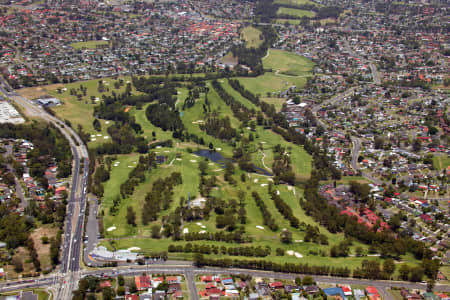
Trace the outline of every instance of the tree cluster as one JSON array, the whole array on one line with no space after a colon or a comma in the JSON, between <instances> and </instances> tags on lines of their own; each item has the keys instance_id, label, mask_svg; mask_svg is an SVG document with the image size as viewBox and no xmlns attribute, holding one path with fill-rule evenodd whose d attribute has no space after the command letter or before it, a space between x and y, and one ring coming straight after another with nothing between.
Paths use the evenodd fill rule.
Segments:
<instances>
[{"instance_id":1,"label":"tree cluster","mask_svg":"<svg viewBox=\"0 0 450 300\"><path fill-rule=\"evenodd\" d=\"M177 185L182 184L182 178L181 173L177 172L173 172L170 176L164 179L159 179L154 182L151 191L146 195L145 200L144 206L142 212L142 221L145 226L150 222L156 220L159 213L162 209L167 209L172 201L173 195L173 188Z\"/></svg>"}]
</instances>

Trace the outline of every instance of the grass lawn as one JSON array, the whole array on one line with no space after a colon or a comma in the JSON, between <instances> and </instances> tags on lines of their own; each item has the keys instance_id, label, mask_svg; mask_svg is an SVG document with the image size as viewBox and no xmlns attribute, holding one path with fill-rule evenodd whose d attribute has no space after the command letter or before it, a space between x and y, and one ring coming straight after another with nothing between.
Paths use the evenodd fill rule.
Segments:
<instances>
[{"instance_id":1,"label":"grass lawn","mask_svg":"<svg viewBox=\"0 0 450 300\"><path fill-rule=\"evenodd\" d=\"M247 26L242 30L241 34L241 38L245 41L247 49L248 48L257 48L263 41L261 38L261 31L258 29L252 26Z\"/></svg>"},{"instance_id":2,"label":"grass lawn","mask_svg":"<svg viewBox=\"0 0 450 300\"><path fill-rule=\"evenodd\" d=\"M271 94L272 93L279 92L285 90L294 85L298 87L303 87L306 83L308 77L288 76L277 75L272 72L266 72L265 74L257 77L238 77L239 81L243 84L245 88L255 94L258 94L262 96L267 96L267 93Z\"/></svg>"},{"instance_id":3,"label":"grass lawn","mask_svg":"<svg viewBox=\"0 0 450 300\"><path fill-rule=\"evenodd\" d=\"M137 110L135 106L129 111L131 115L135 117L137 123L140 124L143 131L143 135L148 141L152 141L153 137L152 135L155 131L155 140L163 141L172 138L172 135L170 131L165 131L160 128L155 126L147 119L145 111L149 104L145 104L141 110Z\"/></svg>"},{"instance_id":4,"label":"grass lawn","mask_svg":"<svg viewBox=\"0 0 450 300\"><path fill-rule=\"evenodd\" d=\"M112 166L110 178L104 185L104 195L101 201L101 210L104 210L105 217L103 219L106 236L122 236L135 234L135 232L131 226L126 225L126 221L124 216L121 216L119 212L116 217L109 214L109 209L112 205L114 200L120 193L120 185L126 181L130 172L135 166L139 156L136 154L132 154L128 155L117 155L117 160L114 162L121 162L117 167ZM116 226L117 229L110 232L106 231L109 227ZM126 213L126 201L122 200L120 205L125 206L125 215ZM132 168L128 167L132 165Z\"/></svg>"},{"instance_id":5,"label":"grass lawn","mask_svg":"<svg viewBox=\"0 0 450 300\"><path fill-rule=\"evenodd\" d=\"M300 19L288 19L278 18L274 21L278 24L286 24L286 22L291 25L299 25L301 21Z\"/></svg>"},{"instance_id":6,"label":"grass lawn","mask_svg":"<svg viewBox=\"0 0 450 300\"><path fill-rule=\"evenodd\" d=\"M436 170L442 170L448 168L449 165L450 167L450 158L448 155L442 154L444 155L437 155L433 156L433 165Z\"/></svg>"},{"instance_id":7,"label":"grass lawn","mask_svg":"<svg viewBox=\"0 0 450 300\"><path fill-rule=\"evenodd\" d=\"M280 50L270 49L268 54L263 60L263 65L265 69L271 69L274 71L278 71L282 75L284 74L292 76L300 76L309 75L314 65L312 61L304 57L291 52Z\"/></svg>"},{"instance_id":8,"label":"grass lawn","mask_svg":"<svg viewBox=\"0 0 450 300\"><path fill-rule=\"evenodd\" d=\"M278 112L282 110L281 109L283 105L286 101L286 99L284 98L268 97L264 97L260 99L269 104L273 104Z\"/></svg>"},{"instance_id":9,"label":"grass lawn","mask_svg":"<svg viewBox=\"0 0 450 300\"><path fill-rule=\"evenodd\" d=\"M22 289L23 292L31 291L36 295L38 300L45 300L50 299L52 298L50 294L46 291L43 289ZM0 295L5 296L10 296L19 295L19 291L11 291L13 292L9 292L1 293Z\"/></svg>"},{"instance_id":10,"label":"grass lawn","mask_svg":"<svg viewBox=\"0 0 450 300\"><path fill-rule=\"evenodd\" d=\"M92 41L80 42L72 43L71 46L75 49L77 50L82 49L94 49L100 46L108 45L109 43L108 41L100 40L94 40Z\"/></svg>"},{"instance_id":11,"label":"grass lawn","mask_svg":"<svg viewBox=\"0 0 450 300\"><path fill-rule=\"evenodd\" d=\"M316 5L315 3L308 0L275 0L274 2L275 4L296 6L297 5Z\"/></svg>"},{"instance_id":12,"label":"grass lawn","mask_svg":"<svg viewBox=\"0 0 450 300\"><path fill-rule=\"evenodd\" d=\"M225 64L229 64L234 65L238 63L238 61L237 56L236 58L230 50L222 59L221 57L221 62Z\"/></svg>"},{"instance_id":13,"label":"grass lawn","mask_svg":"<svg viewBox=\"0 0 450 300\"><path fill-rule=\"evenodd\" d=\"M280 7L277 12L277 15L287 15L295 17L300 18L306 17L311 18L315 16L315 13L312 11L304 10L300 9L288 8L284 7Z\"/></svg>"},{"instance_id":14,"label":"grass lawn","mask_svg":"<svg viewBox=\"0 0 450 300\"><path fill-rule=\"evenodd\" d=\"M99 80L91 80L83 82L54 86L48 86L46 89L48 94L61 100L63 104L52 108L59 118L64 120L66 119L71 121L72 127L76 129L78 125L81 125L85 131L91 135L96 135L95 140L91 140L88 145L90 148L110 140L103 137L108 135L106 130L108 126L112 125L112 122L100 120L102 126L100 132L95 131L93 126L94 116L93 117L94 107L97 106L102 100L102 94L111 95L113 91L117 94L125 92L126 83L131 78L127 77L123 77L124 83L119 89L114 89L114 84L115 80L111 78L103 79L105 89L105 93L98 93L98 84ZM70 94L70 90L74 88L77 89L82 85L87 88L86 96L83 97L80 102L76 96ZM56 92L58 88L66 88L67 90L60 93ZM98 101L92 101L90 97L98 98ZM132 92L136 92L134 88Z\"/></svg>"},{"instance_id":15,"label":"grass lawn","mask_svg":"<svg viewBox=\"0 0 450 300\"><path fill-rule=\"evenodd\" d=\"M395 300L402 300L404 299L400 292L400 290L398 290L388 289L388 292L392 295Z\"/></svg>"}]
</instances>

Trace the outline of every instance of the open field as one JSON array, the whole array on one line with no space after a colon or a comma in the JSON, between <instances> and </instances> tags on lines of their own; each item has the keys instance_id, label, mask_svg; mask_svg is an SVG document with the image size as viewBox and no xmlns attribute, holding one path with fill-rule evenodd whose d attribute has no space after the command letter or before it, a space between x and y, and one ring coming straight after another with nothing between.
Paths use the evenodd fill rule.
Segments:
<instances>
[{"instance_id":1,"label":"open field","mask_svg":"<svg viewBox=\"0 0 450 300\"><path fill-rule=\"evenodd\" d=\"M433 165L436 170L440 170L448 168L450 165L450 158L448 155L444 154L442 155L437 155L433 156Z\"/></svg>"},{"instance_id":2,"label":"open field","mask_svg":"<svg viewBox=\"0 0 450 300\"><path fill-rule=\"evenodd\" d=\"M99 46L104 46L109 44L109 42L108 41L100 40L94 40L92 41L80 42L72 43L71 46L75 49L77 50L82 49L94 49L98 47Z\"/></svg>"},{"instance_id":3,"label":"open field","mask_svg":"<svg viewBox=\"0 0 450 300\"><path fill-rule=\"evenodd\" d=\"M231 51L227 53L221 60L222 63L228 65L234 65L238 64L238 60L237 57L234 57L232 52Z\"/></svg>"},{"instance_id":4,"label":"open field","mask_svg":"<svg viewBox=\"0 0 450 300\"><path fill-rule=\"evenodd\" d=\"M41 238L45 236L49 239L51 238L55 238L57 233L58 229L53 227L49 225L43 225L34 230L34 232L30 235L33 240L35 248L38 254L39 259L41 264L41 269L45 270L52 267L50 259L50 243L44 244L41 239Z\"/></svg>"},{"instance_id":5,"label":"open field","mask_svg":"<svg viewBox=\"0 0 450 300\"><path fill-rule=\"evenodd\" d=\"M278 18L274 21L278 24L284 24L282 25L286 24L286 22L291 25L298 25L302 22L301 21L300 19L288 19Z\"/></svg>"},{"instance_id":6,"label":"open field","mask_svg":"<svg viewBox=\"0 0 450 300\"><path fill-rule=\"evenodd\" d=\"M296 6L303 5L317 5L313 2L308 0L275 0L274 2L275 4Z\"/></svg>"},{"instance_id":7,"label":"open field","mask_svg":"<svg viewBox=\"0 0 450 300\"><path fill-rule=\"evenodd\" d=\"M294 17L299 18L299 19L304 17L311 18L315 16L315 13L312 11L284 7L280 7L277 12L277 15L281 16L284 15L288 15Z\"/></svg>"},{"instance_id":8,"label":"open field","mask_svg":"<svg viewBox=\"0 0 450 300\"><path fill-rule=\"evenodd\" d=\"M261 31L256 28L252 26L247 26L242 30L241 34L241 38L245 40L246 46L248 48L257 48L261 44L263 40L261 38Z\"/></svg>"},{"instance_id":9,"label":"open field","mask_svg":"<svg viewBox=\"0 0 450 300\"><path fill-rule=\"evenodd\" d=\"M294 53L281 50L270 49L268 54L263 60L263 65L265 69L271 69L280 73L283 75L297 76L308 75L314 66L313 62L305 57L298 55Z\"/></svg>"},{"instance_id":10,"label":"open field","mask_svg":"<svg viewBox=\"0 0 450 300\"><path fill-rule=\"evenodd\" d=\"M115 80L111 78L102 79L104 83L105 90L102 94L98 90L98 85L99 79L67 84L57 84L39 87L27 88L19 90L19 94L30 99L33 99L44 96L52 96L61 100L62 104L51 108L61 120L69 120L76 131L79 124L85 132L91 135L95 135L95 140L91 140L87 146L94 147L106 141L110 141L108 134L106 130L108 126L112 125L112 121L100 120L101 126L100 132L96 131L93 126L94 116L94 107L98 105L102 100L102 95L112 95L113 92L117 94L125 92L126 83L131 79L128 77L121 78L124 82L120 88L116 89L114 85ZM71 95L70 90L75 88L80 95L80 85L87 89L86 96L81 97L81 102L76 95ZM133 93L137 92L133 88ZM57 92L60 88L61 93Z\"/></svg>"}]
</instances>

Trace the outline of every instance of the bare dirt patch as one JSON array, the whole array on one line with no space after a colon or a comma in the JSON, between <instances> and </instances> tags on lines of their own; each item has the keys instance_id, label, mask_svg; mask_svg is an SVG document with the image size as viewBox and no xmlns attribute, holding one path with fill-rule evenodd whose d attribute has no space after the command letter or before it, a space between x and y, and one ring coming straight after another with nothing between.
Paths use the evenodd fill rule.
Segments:
<instances>
[{"instance_id":1,"label":"bare dirt patch","mask_svg":"<svg viewBox=\"0 0 450 300\"><path fill-rule=\"evenodd\" d=\"M45 236L47 236L49 240L54 237L55 237L57 233L57 228L41 227L37 229L31 234L31 238L32 238L34 242L34 246L38 254L39 259L41 263L41 268L44 269L49 266L50 266L51 262L50 261L50 243L46 244L43 243L41 238Z\"/></svg>"},{"instance_id":2,"label":"bare dirt patch","mask_svg":"<svg viewBox=\"0 0 450 300\"><path fill-rule=\"evenodd\" d=\"M64 88L64 84L53 84L51 85L43 86L39 87L35 87L25 88L18 90L17 91L18 94L29 99L34 99L45 96L49 95L50 92L55 90L58 88Z\"/></svg>"}]
</instances>

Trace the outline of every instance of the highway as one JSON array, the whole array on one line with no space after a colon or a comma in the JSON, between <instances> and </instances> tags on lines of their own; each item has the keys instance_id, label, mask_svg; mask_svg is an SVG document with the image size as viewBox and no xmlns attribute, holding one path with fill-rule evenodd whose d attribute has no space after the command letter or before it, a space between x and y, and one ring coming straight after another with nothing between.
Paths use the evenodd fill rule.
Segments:
<instances>
[{"instance_id":1,"label":"highway","mask_svg":"<svg viewBox=\"0 0 450 300\"><path fill-rule=\"evenodd\" d=\"M43 108L35 104L29 100L17 94L7 83L4 78L0 77L0 91L17 104L23 108L26 115L40 118L54 125L63 134L70 144L73 156L73 163L71 192L67 207L61 258L61 265L56 277L60 282L56 299L70 299L72 291L75 288L78 281L78 272L80 269L80 260L83 237L84 213L86 202L86 194L89 162L87 149L81 139L75 131L60 120L46 112ZM38 281L39 285L45 285L49 283ZM83 170L80 170L81 166L81 162L83 162Z\"/></svg>"}]
</instances>

